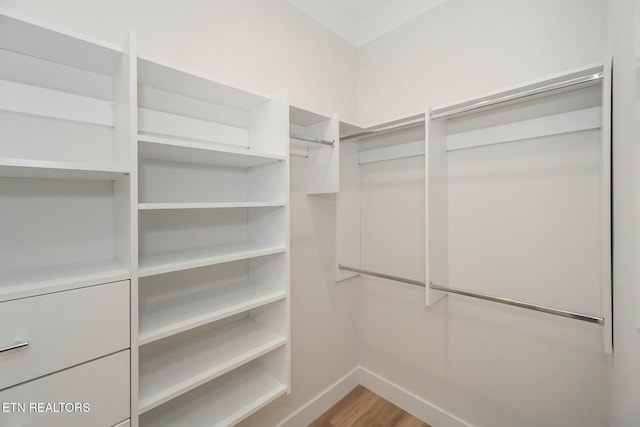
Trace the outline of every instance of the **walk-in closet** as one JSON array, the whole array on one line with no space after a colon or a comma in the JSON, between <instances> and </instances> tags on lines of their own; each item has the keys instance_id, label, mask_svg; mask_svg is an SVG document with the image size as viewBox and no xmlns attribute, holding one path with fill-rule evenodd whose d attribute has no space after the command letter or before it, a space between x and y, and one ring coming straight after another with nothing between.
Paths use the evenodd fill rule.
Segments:
<instances>
[{"instance_id":1,"label":"walk-in closet","mask_svg":"<svg viewBox=\"0 0 640 427\"><path fill-rule=\"evenodd\" d=\"M640 0L270 0L196 1L0 0L0 427L638 427L640 417Z\"/></svg>"}]
</instances>

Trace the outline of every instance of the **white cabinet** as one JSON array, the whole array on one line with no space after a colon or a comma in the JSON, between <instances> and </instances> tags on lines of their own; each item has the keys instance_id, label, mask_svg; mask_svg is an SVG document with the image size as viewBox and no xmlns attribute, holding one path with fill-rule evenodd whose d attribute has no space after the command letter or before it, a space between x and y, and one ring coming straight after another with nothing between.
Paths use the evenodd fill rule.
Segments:
<instances>
[{"instance_id":1,"label":"white cabinet","mask_svg":"<svg viewBox=\"0 0 640 427\"><path fill-rule=\"evenodd\" d=\"M6 302L0 305L0 337L3 346L17 342L29 343L25 347L0 354L0 390L4 388L90 360L125 349L129 347L129 281L115 283Z\"/></svg>"},{"instance_id":2,"label":"white cabinet","mask_svg":"<svg viewBox=\"0 0 640 427\"><path fill-rule=\"evenodd\" d=\"M138 409L142 426L166 423L188 410L204 414L216 407L216 418L239 421L267 402L289 390L289 217L288 104L286 93L277 94L271 99L246 93L155 62L138 59L139 127L137 158L138 194L137 236L139 261L136 278L138 285ZM261 391L261 399L245 395L243 390L258 387L269 377L270 388ZM224 400L239 392L238 407L230 407ZM194 419L181 421L181 426L199 425L205 418ZM238 374L249 366L256 375ZM193 401L183 396L204 396Z\"/></svg>"},{"instance_id":3,"label":"white cabinet","mask_svg":"<svg viewBox=\"0 0 640 427\"><path fill-rule=\"evenodd\" d=\"M0 401L4 403L3 411L0 415L0 423L4 426L39 427L63 427L112 426L129 416L129 351L123 351L118 353L48 376L4 390L0 394Z\"/></svg>"},{"instance_id":4,"label":"white cabinet","mask_svg":"<svg viewBox=\"0 0 640 427\"><path fill-rule=\"evenodd\" d=\"M107 46L5 15L0 16L0 220L0 349L18 343L17 348L0 352L0 401L26 404L26 411L17 410L0 414L0 424L22 426L111 426L130 417L130 289L129 285L131 258L130 225L131 204L130 151L134 121L135 84L131 81L136 48L131 40L124 50ZM60 411L30 410L33 403L63 405ZM67 411L72 405L85 402L91 407L89 411Z\"/></svg>"}]
</instances>

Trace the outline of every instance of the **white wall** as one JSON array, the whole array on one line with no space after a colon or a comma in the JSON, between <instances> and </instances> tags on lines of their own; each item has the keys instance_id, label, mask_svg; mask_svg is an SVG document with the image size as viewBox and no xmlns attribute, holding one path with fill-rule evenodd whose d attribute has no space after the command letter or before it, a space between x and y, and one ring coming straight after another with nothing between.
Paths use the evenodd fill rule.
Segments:
<instances>
[{"instance_id":1,"label":"white wall","mask_svg":"<svg viewBox=\"0 0 640 427\"><path fill-rule=\"evenodd\" d=\"M121 46L129 30L138 32L139 53L187 69L206 74L221 82L254 92L269 95L286 88L290 89L290 100L293 105L328 115L338 113L344 120L355 121L355 97L356 49L328 31L283 0L185 0L178 2L171 0L121 0L99 1L75 0L0 0L0 7L55 26Z\"/></svg>"},{"instance_id":2,"label":"white wall","mask_svg":"<svg viewBox=\"0 0 640 427\"><path fill-rule=\"evenodd\" d=\"M510 86L602 60L606 41L605 32L607 5L606 0L447 0L441 5L361 48L358 52L358 116L360 124L367 126L423 112L426 105L435 106L456 102Z\"/></svg>"},{"instance_id":3,"label":"white wall","mask_svg":"<svg viewBox=\"0 0 640 427\"><path fill-rule=\"evenodd\" d=\"M601 331L597 326L454 296L425 308L421 292L405 285L364 278L358 301L358 331L362 366L410 393L476 426L507 427L552 425L573 426L609 426L611 360L603 351ZM600 312L597 284L599 254L593 245L598 239L598 158L597 136L589 142L582 144L574 138L546 141L552 157L571 153L567 169L553 167L534 179L521 173L532 165L513 163L519 159L531 162L550 160L530 155L532 142L484 148L472 153L461 152L451 158L456 178L450 184L451 255L456 266L449 278L459 286L496 294L509 293L514 298L588 312ZM359 50L358 115L361 124L370 125L425 111L425 106L446 104L601 61L605 55L608 5L606 0L451 0ZM561 240L563 223L576 229L574 245L580 248L584 274L597 280L585 281L585 295L580 295L581 275L567 276L567 287L556 292L545 282L540 292L533 292L531 283L559 271L553 264L566 251ZM533 223L542 212L522 203L504 204L523 197L513 179L538 195L536 200L544 204L565 203L562 186L575 187L582 200L571 200L560 217L544 216L538 220L551 226L540 234L494 216L505 208ZM489 247L474 252L470 246L487 240L493 231L498 246L520 234L524 250L528 239L539 245L544 235L556 243L538 263L527 264L516 247L512 254ZM361 197L368 205L362 215L385 216L380 211L397 207L384 204L383 192L395 185L393 175L384 170L391 165L372 166L386 188ZM507 264L516 265L520 278L525 270L528 287L518 287L509 274L493 282L496 271L479 278L487 263L504 262L506 266L495 269L514 273ZM411 218L407 206L399 206L395 221L417 225L420 218ZM467 158L474 155L499 170L482 170ZM362 230L363 236L377 231L365 217ZM405 159L396 165L400 175L411 166ZM497 286L491 289L473 288L479 281ZM363 269L380 265L368 262L363 251ZM478 195L495 194L492 204ZM396 193L414 191L397 185Z\"/></svg>"}]
</instances>

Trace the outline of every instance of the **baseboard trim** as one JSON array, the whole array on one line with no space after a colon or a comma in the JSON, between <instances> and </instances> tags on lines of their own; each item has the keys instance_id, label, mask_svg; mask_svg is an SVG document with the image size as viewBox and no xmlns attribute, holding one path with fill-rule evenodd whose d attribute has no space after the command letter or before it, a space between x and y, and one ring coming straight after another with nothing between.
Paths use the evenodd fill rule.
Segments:
<instances>
[{"instance_id":1,"label":"baseboard trim","mask_svg":"<svg viewBox=\"0 0 640 427\"><path fill-rule=\"evenodd\" d=\"M370 390L416 417L427 422L434 427L473 427L473 425L457 417L434 404L414 394L394 383L374 373L363 367L359 367L359 383Z\"/></svg>"},{"instance_id":2,"label":"baseboard trim","mask_svg":"<svg viewBox=\"0 0 640 427\"><path fill-rule=\"evenodd\" d=\"M276 426L281 427L299 427L308 425L336 403L352 390L359 384L359 366L351 371L326 389L285 419Z\"/></svg>"}]
</instances>

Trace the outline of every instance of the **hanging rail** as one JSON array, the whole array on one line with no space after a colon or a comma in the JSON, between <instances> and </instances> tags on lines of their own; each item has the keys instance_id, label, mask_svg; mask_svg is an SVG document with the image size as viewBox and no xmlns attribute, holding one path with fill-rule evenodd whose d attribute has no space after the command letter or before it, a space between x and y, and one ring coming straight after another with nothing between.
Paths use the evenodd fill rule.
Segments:
<instances>
[{"instance_id":1,"label":"hanging rail","mask_svg":"<svg viewBox=\"0 0 640 427\"><path fill-rule=\"evenodd\" d=\"M320 139L313 138L299 135L290 135L290 139L294 139L307 142L312 143L330 146L332 147L335 146L335 141L331 141Z\"/></svg>"},{"instance_id":2,"label":"hanging rail","mask_svg":"<svg viewBox=\"0 0 640 427\"><path fill-rule=\"evenodd\" d=\"M381 278L400 282L410 284L415 286L426 287L425 283L420 281L404 278L397 276L389 275L351 267L346 266L339 264L339 269L366 275Z\"/></svg>"},{"instance_id":3,"label":"hanging rail","mask_svg":"<svg viewBox=\"0 0 640 427\"><path fill-rule=\"evenodd\" d=\"M550 307L532 304L506 298L492 296L445 287L430 283L430 289L437 290L479 299L527 309L531 310L592 323L604 326L604 318ZM426 287L424 282L392 275L374 272L357 268L350 267L339 264L338 269L399 282L421 287Z\"/></svg>"},{"instance_id":4,"label":"hanging rail","mask_svg":"<svg viewBox=\"0 0 640 427\"><path fill-rule=\"evenodd\" d=\"M445 287L430 283L430 289L442 291L479 299L500 303L545 313L579 320L604 326L604 318L554 308L526 303L506 298L492 296Z\"/></svg>"},{"instance_id":5,"label":"hanging rail","mask_svg":"<svg viewBox=\"0 0 640 427\"><path fill-rule=\"evenodd\" d=\"M478 109L516 100L522 98L539 95L569 87L580 85L588 85L602 79L604 75L602 66L600 66L559 78L545 81L520 88L467 102L432 110L430 117L432 119L437 119L468 112Z\"/></svg>"}]
</instances>

